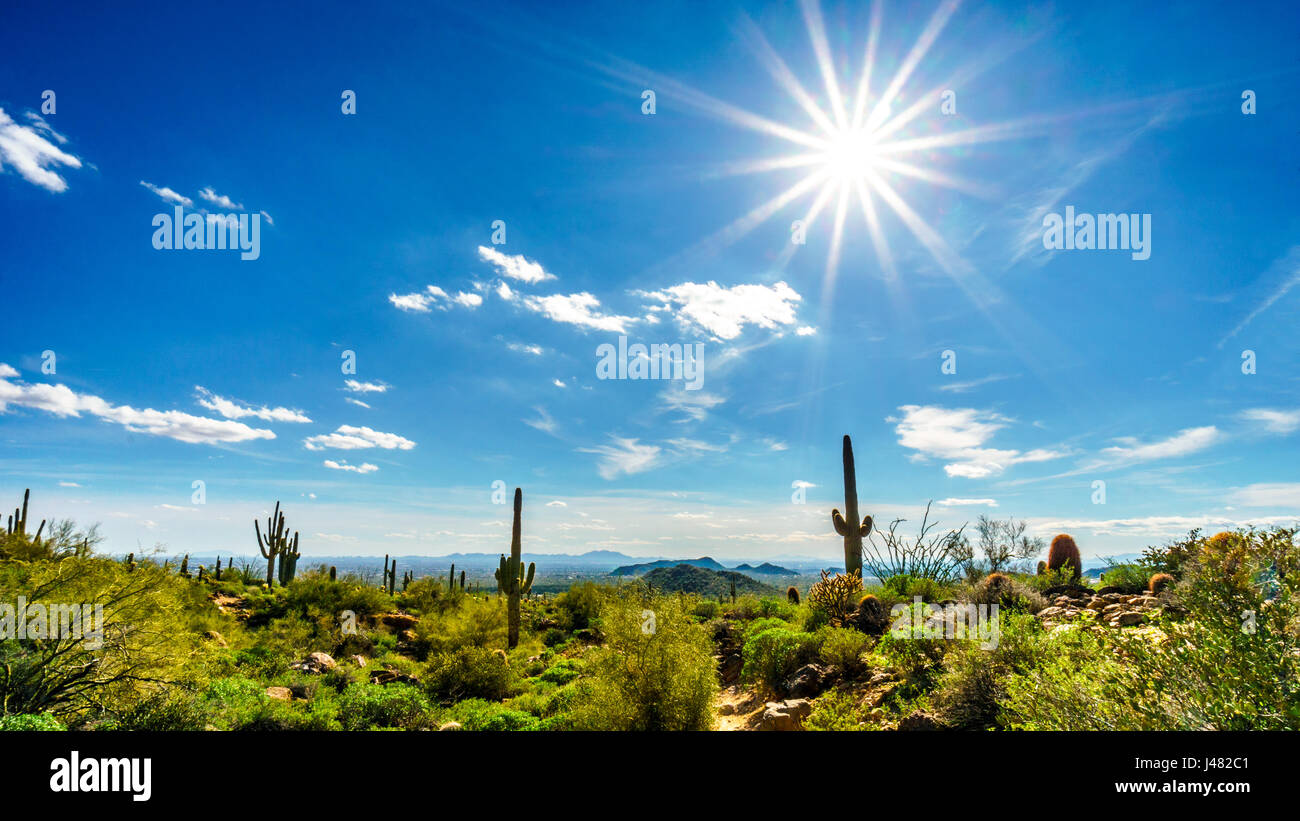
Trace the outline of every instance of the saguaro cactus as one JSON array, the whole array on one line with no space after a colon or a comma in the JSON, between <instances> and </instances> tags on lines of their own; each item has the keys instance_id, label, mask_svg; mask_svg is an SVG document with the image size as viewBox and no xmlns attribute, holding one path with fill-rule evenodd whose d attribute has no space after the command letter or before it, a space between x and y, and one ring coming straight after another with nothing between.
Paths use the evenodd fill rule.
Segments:
<instances>
[{"instance_id":1,"label":"saguaro cactus","mask_svg":"<svg viewBox=\"0 0 1300 821\"><path fill-rule=\"evenodd\" d=\"M460 585L459 585L461 590L464 591L466 586L466 571L462 570L459 577Z\"/></svg>"},{"instance_id":2,"label":"saguaro cactus","mask_svg":"<svg viewBox=\"0 0 1300 821\"><path fill-rule=\"evenodd\" d=\"M512 532L511 554L509 559L502 553L499 569L495 572L499 594L503 592L508 596L508 647L512 649L517 646L519 636L520 618L520 597L530 591L535 576L535 563L529 563L526 576L522 565L521 552L521 529L522 489L516 488L514 499L514 508Z\"/></svg>"},{"instance_id":3,"label":"saguaro cactus","mask_svg":"<svg viewBox=\"0 0 1300 821\"><path fill-rule=\"evenodd\" d=\"M854 459L850 437L846 434L843 438L843 466L845 497L845 515L841 516L839 509L832 509L832 518L835 531L844 538L845 564L846 574L862 576L863 563L862 558L862 539L870 534L872 527L872 516L865 516L858 525L858 503Z\"/></svg>"},{"instance_id":4,"label":"saguaro cactus","mask_svg":"<svg viewBox=\"0 0 1300 821\"><path fill-rule=\"evenodd\" d=\"M286 586L292 582L296 574L296 564L301 555L298 549L298 533L295 532L292 542L286 542L280 552L278 576L281 586Z\"/></svg>"},{"instance_id":5,"label":"saguaro cactus","mask_svg":"<svg viewBox=\"0 0 1300 821\"><path fill-rule=\"evenodd\" d=\"M337 571L336 566L330 566L329 571L329 578L331 582L336 581L337 577Z\"/></svg>"},{"instance_id":6,"label":"saguaro cactus","mask_svg":"<svg viewBox=\"0 0 1300 821\"><path fill-rule=\"evenodd\" d=\"M396 581L396 571L397 563L395 558L391 561L391 566L388 572L388 576L386 581L387 585L387 591L390 596L395 593Z\"/></svg>"},{"instance_id":7,"label":"saguaro cactus","mask_svg":"<svg viewBox=\"0 0 1300 821\"><path fill-rule=\"evenodd\" d=\"M276 557L284 550L290 546L284 515L280 510L280 504L277 500L273 514L267 521L267 529L265 539L256 520L254 520L260 554L267 560L266 583L268 588L272 587L274 582L276 566ZM292 544L292 551L296 552L298 534L295 532Z\"/></svg>"},{"instance_id":8,"label":"saguaro cactus","mask_svg":"<svg viewBox=\"0 0 1300 821\"><path fill-rule=\"evenodd\" d=\"M449 572L448 583L448 592L451 593L455 586L455 567L454 562L450 568Z\"/></svg>"},{"instance_id":9,"label":"saguaro cactus","mask_svg":"<svg viewBox=\"0 0 1300 821\"><path fill-rule=\"evenodd\" d=\"M189 578L190 574L188 568L188 554L185 554L182 560L179 571L180 576Z\"/></svg>"},{"instance_id":10,"label":"saguaro cactus","mask_svg":"<svg viewBox=\"0 0 1300 821\"><path fill-rule=\"evenodd\" d=\"M215 570L215 579L218 581L221 581L222 563L221 557L218 557Z\"/></svg>"}]
</instances>

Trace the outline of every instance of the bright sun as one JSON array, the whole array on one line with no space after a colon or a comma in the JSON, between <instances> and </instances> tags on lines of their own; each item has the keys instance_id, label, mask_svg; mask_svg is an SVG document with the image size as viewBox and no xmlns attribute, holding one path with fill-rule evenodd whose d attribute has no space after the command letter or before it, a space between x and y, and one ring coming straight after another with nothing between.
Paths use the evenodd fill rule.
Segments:
<instances>
[{"instance_id":1,"label":"bright sun","mask_svg":"<svg viewBox=\"0 0 1300 821\"><path fill-rule=\"evenodd\" d=\"M823 103L819 103L771 46L753 21L743 18L743 34L769 73L812 120L813 129L777 122L680 86L676 89L683 99L716 116L796 145L797 153L729 164L729 173L745 174L803 169L805 173L786 189L701 241L700 246L731 243L782 211L796 200L811 196L811 206L796 222L806 232L825 211L832 215L825 284L829 287L835 278L849 211L859 209L882 272L889 281L897 276L888 239L882 227L881 206L886 206L951 276L970 272L970 268L894 187L899 178L915 179L982 197L991 196L986 187L906 157L945 148L1008 138L1011 132L1004 126L983 126L936 134L930 121L925 136L907 137L904 130L919 118L934 118L946 89L943 85L924 93L909 93L910 103L896 114L890 109L961 1L943 0L883 88L873 88L873 73L881 26L881 1L873 3L864 57L854 86L842 87L817 0L802 0L803 14L824 88ZM781 256L782 264L793 256L799 244L788 243Z\"/></svg>"}]
</instances>

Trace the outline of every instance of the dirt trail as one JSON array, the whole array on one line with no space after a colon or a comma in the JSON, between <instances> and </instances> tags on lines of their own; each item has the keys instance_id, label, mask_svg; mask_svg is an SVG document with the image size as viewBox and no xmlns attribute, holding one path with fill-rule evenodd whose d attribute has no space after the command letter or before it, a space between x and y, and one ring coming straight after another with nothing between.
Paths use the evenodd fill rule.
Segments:
<instances>
[{"instance_id":1,"label":"dirt trail","mask_svg":"<svg viewBox=\"0 0 1300 821\"><path fill-rule=\"evenodd\" d=\"M765 705L751 694L733 685L720 691L716 704L717 722L715 729L719 731L744 731L751 730L750 721L754 714L761 711Z\"/></svg>"}]
</instances>

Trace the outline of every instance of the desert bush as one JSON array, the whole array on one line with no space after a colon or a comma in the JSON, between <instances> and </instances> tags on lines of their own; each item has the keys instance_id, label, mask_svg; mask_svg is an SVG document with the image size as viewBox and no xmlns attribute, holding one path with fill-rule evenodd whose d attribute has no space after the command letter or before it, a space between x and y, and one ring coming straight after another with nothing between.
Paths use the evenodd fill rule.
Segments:
<instances>
[{"instance_id":1,"label":"desert bush","mask_svg":"<svg viewBox=\"0 0 1300 821\"><path fill-rule=\"evenodd\" d=\"M872 667L881 666L890 668L905 681L905 695L909 696L928 691L933 687L947 643L945 639L931 639L897 636L891 630L880 637L874 645Z\"/></svg>"},{"instance_id":2,"label":"desert bush","mask_svg":"<svg viewBox=\"0 0 1300 821\"><path fill-rule=\"evenodd\" d=\"M550 667L538 676L539 680L562 686L572 681L582 675L585 665L580 659L563 659Z\"/></svg>"},{"instance_id":3,"label":"desert bush","mask_svg":"<svg viewBox=\"0 0 1300 821\"><path fill-rule=\"evenodd\" d=\"M1171 574L1165 573L1156 573L1150 577L1147 587L1147 591L1153 595L1158 595L1174 583L1175 579Z\"/></svg>"},{"instance_id":4,"label":"desert bush","mask_svg":"<svg viewBox=\"0 0 1300 821\"><path fill-rule=\"evenodd\" d=\"M811 731L857 731L875 729L859 701L859 696L849 692L833 690L816 698L812 703L812 710L803 723L805 729Z\"/></svg>"},{"instance_id":5,"label":"desert bush","mask_svg":"<svg viewBox=\"0 0 1300 821\"><path fill-rule=\"evenodd\" d=\"M500 704L477 699L469 699L453 706L443 717L460 723L463 729L469 731L523 731L540 729L541 724L538 717L527 712Z\"/></svg>"},{"instance_id":6,"label":"desert bush","mask_svg":"<svg viewBox=\"0 0 1300 821\"><path fill-rule=\"evenodd\" d=\"M436 725L436 715L424 694L414 686L398 683L383 685L357 683L347 687L339 697L339 711L343 728L347 730L361 730L381 728L395 728L407 730L427 729Z\"/></svg>"},{"instance_id":7,"label":"desert bush","mask_svg":"<svg viewBox=\"0 0 1300 821\"><path fill-rule=\"evenodd\" d=\"M504 647L506 643L506 608L503 600L493 599L479 600L467 596L458 608L441 613L424 615L414 629L416 639L412 649L420 659L466 646L485 647Z\"/></svg>"},{"instance_id":8,"label":"desert bush","mask_svg":"<svg viewBox=\"0 0 1300 821\"><path fill-rule=\"evenodd\" d=\"M569 590L559 594L555 600L555 605L560 617L561 625L570 632L588 628L599 613L603 594L600 586L592 582L580 582L571 586Z\"/></svg>"},{"instance_id":9,"label":"desert bush","mask_svg":"<svg viewBox=\"0 0 1300 821\"><path fill-rule=\"evenodd\" d=\"M452 651L443 652L431 659L425 670L424 683L426 691L431 698L439 703L448 704L470 698L498 701L507 698L515 687L517 678L502 651L473 646L465 646Z\"/></svg>"},{"instance_id":10,"label":"desert bush","mask_svg":"<svg viewBox=\"0 0 1300 821\"><path fill-rule=\"evenodd\" d=\"M948 725L960 729L986 729L996 725L1006 693L1007 682L1014 675L1034 669L1042 659L1042 629L1029 614L1008 613L1000 615L997 647L985 648L972 639L952 642L943 660L944 671L939 675L933 700Z\"/></svg>"},{"instance_id":11,"label":"desert bush","mask_svg":"<svg viewBox=\"0 0 1300 821\"><path fill-rule=\"evenodd\" d=\"M829 627L822 627L814 636L819 646L818 655L821 661L834 667L844 675L850 677L858 676L868 668L863 657L870 645L870 640L858 630Z\"/></svg>"},{"instance_id":12,"label":"desert bush","mask_svg":"<svg viewBox=\"0 0 1300 821\"><path fill-rule=\"evenodd\" d=\"M62 731L66 729L54 716L48 713L38 713L36 714L22 714L0 715L0 732L11 731L27 732L34 731Z\"/></svg>"},{"instance_id":13,"label":"desert bush","mask_svg":"<svg viewBox=\"0 0 1300 821\"><path fill-rule=\"evenodd\" d=\"M913 598L919 596L924 601L934 601L941 600L947 597L948 587L931 578L916 576L909 574L897 574L884 579L881 587L882 593L892 601L898 601L911 602Z\"/></svg>"},{"instance_id":14,"label":"desert bush","mask_svg":"<svg viewBox=\"0 0 1300 821\"><path fill-rule=\"evenodd\" d=\"M205 729L208 723L207 716L200 701L189 693L174 693L162 692L138 702L120 714L111 725L111 729L127 731L196 731Z\"/></svg>"},{"instance_id":15,"label":"desert bush","mask_svg":"<svg viewBox=\"0 0 1300 821\"><path fill-rule=\"evenodd\" d=\"M1121 592L1132 594L1140 593L1146 589L1150 575L1146 569L1137 564L1115 564L1108 561L1108 567L1102 572L1101 581L1102 586L1119 588Z\"/></svg>"},{"instance_id":16,"label":"desert bush","mask_svg":"<svg viewBox=\"0 0 1300 821\"><path fill-rule=\"evenodd\" d=\"M816 635L797 631L785 627L772 627L757 633L745 641L742 651L743 664L741 674L741 682L759 686L769 693L780 694L784 691L784 683L798 668L817 659L819 647Z\"/></svg>"},{"instance_id":17,"label":"desert bush","mask_svg":"<svg viewBox=\"0 0 1300 821\"><path fill-rule=\"evenodd\" d=\"M993 574L970 588L963 598L973 603L989 605L997 604L1000 610L1006 611L1036 613L1048 606L1047 600L1032 586L1032 582L1027 582L1022 578L1000 574Z\"/></svg>"},{"instance_id":18,"label":"desert bush","mask_svg":"<svg viewBox=\"0 0 1300 821\"><path fill-rule=\"evenodd\" d=\"M574 725L581 729L675 730L710 730L717 683L712 641L702 626L698 625L677 596L649 596L631 589L605 595L599 613L599 626L606 639L606 646L589 651L588 662L591 675L574 683L583 688L583 696L572 714Z\"/></svg>"}]
</instances>

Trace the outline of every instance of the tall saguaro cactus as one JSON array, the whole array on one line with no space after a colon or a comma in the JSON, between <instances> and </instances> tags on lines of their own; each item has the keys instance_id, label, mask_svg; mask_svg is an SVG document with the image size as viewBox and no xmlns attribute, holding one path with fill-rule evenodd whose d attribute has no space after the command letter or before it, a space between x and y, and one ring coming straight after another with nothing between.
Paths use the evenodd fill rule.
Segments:
<instances>
[{"instance_id":1,"label":"tall saguaro cactus","mask_svg":"<svg viewBox=\"0 0 1300 821\"><path fill-rule=\"evenodd\" d=\"M280 504L277 500L272 517L268 518L266 534L264 538L256 519L255 529L261 554L267 561L266 584L269 589L274 585L276 566L276 557L286 550L297 553L298 535L296 531L291 542L288 537L284 514L280 510Z\"/></svg>"},{"instance_id":2,"label":"tall saguaro cactus","mask_svg":"<svg viewBox=\"0 0 1300 821\"><path fill-rule=\"evenodd\" d=\"M862 576L863 565L862 554L862 539L870 534L873 522L871 516L864 516L858 525L858 504L854 458L850 437L846 434L843 438L843 467L845 498L845 515L841 516L839 509L832 509L832 519L835 531L844 538L845 564L846 574Z\"/></svg>"},{"instance_id":3,"label":"tall saguaro cactus","mask_svg":"<svg viewBox=\"0 0 1300 821\"><path fill-rule=\"evenodd\" d=\"M280 552L278 577L281 586L287 586L294 580L296 573L296 564L301 555L298 549L298 533L295 532L292 542L286 541Z\"/></svg>"},{"instance_id":4,"label":"tall saguaro cactus","mask_svg":"<svg viewBox=\"0 0 1300 821\"><path fill-rule=\"evenodd\" d=\"M514 499L514 510L512 532L511 554L509 559L502 553L499 569L495 573L499 593L504 592L508 597L508 647L512 649L517 646L519 637L520 617L520 597L530 591L535 576L535 563L529 563L526 576L522 565L521 552L521 528L522 490L516 487Z\"/></svg>"}]
</instances>

